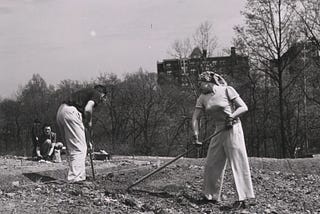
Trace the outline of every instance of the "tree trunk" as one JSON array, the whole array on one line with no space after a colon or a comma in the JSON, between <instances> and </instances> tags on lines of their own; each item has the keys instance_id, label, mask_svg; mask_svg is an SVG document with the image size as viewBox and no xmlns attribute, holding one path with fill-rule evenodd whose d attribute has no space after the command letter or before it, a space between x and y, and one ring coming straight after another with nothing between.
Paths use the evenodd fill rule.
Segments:
<instances>
[{"instance_id":1,"label":"tree trunk","mask_svg":"<svg viewBox=\"0 0 320 214\"><path fill-rule=\"evenodd\" d=\"M284 116L283 99L283 93L282 78L282 74L281 70L279 70L279 106L280 122L280 126L281 144L281 157L284 158L286 157L286 153L287 149L286 142L285 130L284 123L285 118ZM278 68L278 69L281 69L279 65Z\"/></svg>"}]
</instances>

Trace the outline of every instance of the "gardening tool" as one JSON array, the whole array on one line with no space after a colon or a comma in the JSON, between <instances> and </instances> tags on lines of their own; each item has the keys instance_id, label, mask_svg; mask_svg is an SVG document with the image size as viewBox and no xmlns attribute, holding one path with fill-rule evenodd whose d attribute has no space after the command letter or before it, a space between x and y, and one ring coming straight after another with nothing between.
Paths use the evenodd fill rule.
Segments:
<instances>
[{"instance_id":1,"label":"gardening tool","mask_svg":"<svg viewBox=\"0 0 320 214\"><path fill-rule=\"evenodd\" d=\"M86 134L87 146L88 146L90 161L92 173L93 180L95 180L95 174L93 162L93 142L92 135L93 137L92 129L90 128L85 128Z\"/></svg>"},{"instance_id":2,"label":"gardening tool","mask_svg":"<svg viewBox=\"0 0 320 214\"><path fill-rule=\"evenodd\" d=\"M162 166L151 172L141 178L134 183L130 185L127 189L128 190L134 186L140 183L149 177L158 172L167 166L179 159L185 155L189 152L193 151L193 150L198 147L194 146L188 149L188 150L181 154L177 156L172 160L166 163ZM224 130L226 129L224 128L223 128L218 131L214 133L204 140L202 143L204 143L208 141L212 138L216 136Z\"/></svg>"}]
</instances>

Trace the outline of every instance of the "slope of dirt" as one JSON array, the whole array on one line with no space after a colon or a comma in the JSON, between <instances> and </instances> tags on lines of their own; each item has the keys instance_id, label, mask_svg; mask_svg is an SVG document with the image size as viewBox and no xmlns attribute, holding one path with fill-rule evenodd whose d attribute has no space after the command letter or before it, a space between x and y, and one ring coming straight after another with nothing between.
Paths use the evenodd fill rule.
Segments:
<instances>
[{"instance_id":1,"label":"slope of dirt","mask_svg":"<svg viewBox=\"0 0 320 214\"><path fill-rule=\"evenodd\" d=\"M140 157L115 157L109 161L95 161L96 180L92 181L89 161L87 168L89 177L87 182L80 184L70 184L63 182L67 169L67 162L55 164L33 162L22 158L12 157L0 158L0 213L143 213L148 214L157 213L161 214L178 213L232 213L230 207L237 198L233 185L233 181L230 168L227 168L223 193L223 201L219 204L212 204L202 203L200 199L203 179L203 173L204 159L181 159L127 191L128 186L159 166L170 160L170 158ZM320 158L282 160L262 158L250 158L253 182L257 199L248 201L249 206L245 213L320 213L319 195L320 191Z\"/></svg>"}]
</instances>

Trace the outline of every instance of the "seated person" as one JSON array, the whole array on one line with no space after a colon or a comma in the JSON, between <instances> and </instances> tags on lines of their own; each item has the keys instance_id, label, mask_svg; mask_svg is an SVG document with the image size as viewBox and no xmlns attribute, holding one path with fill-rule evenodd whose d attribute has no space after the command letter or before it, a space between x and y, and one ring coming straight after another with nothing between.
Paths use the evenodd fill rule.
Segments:
<instances>
[{"instance_id":1,"label":"seated person","mask_svg":"<svg viewBox=\"0 0 320 214\"><path fill-rule=\"evenodd\" d=\"M36 153L39 160L41 160L43 159L47 161L52 159L54 152L55 149L60 150L58 149L62 149L63 146L61 142L56 143L56 133L52 132L51 127L50 125L46 124L43 127L43 131L41 135L40 136L39 141L36 148Z\"/></svg>"}]
</instances>

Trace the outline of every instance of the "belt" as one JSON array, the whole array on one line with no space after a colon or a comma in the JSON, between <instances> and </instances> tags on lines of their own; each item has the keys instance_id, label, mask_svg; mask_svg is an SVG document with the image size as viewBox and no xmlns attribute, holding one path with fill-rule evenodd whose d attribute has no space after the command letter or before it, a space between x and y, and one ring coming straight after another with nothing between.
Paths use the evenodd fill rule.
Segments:
<instances>
[{"instance_id":1,"label":"belt","mask_svg":"<svg viewBox=\"0 0 320 214\"><path fill-rule=\"evenodd\" d=\"M216 122L215 125L218 126L225 126L226 124L226 122L224 121L220 121L222 122ZM239 123L240 122L240 118L236 118L234 119L233 119L232 123L233 125Z\"/></svg>"}]
</instances>

